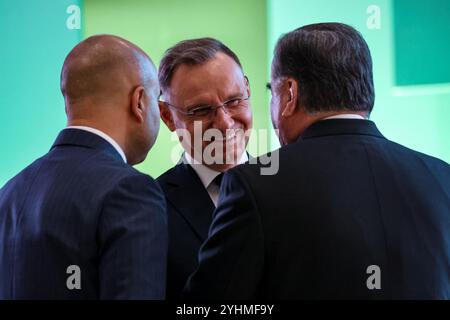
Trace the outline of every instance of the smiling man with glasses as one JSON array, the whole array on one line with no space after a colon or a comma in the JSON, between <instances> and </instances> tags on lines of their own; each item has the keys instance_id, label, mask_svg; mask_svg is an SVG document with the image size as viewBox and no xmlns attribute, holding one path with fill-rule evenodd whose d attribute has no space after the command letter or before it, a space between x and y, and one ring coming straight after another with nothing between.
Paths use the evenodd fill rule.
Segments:
<instances>
[{"instance_id":1,"label":"smiling man with glasses","mask_svg":"<svg viewBox=\"0 0 450 320\"><path fill-rule=\"evenodd\" d=\"M212 121L216 115L216 109L223 108L226 114L234 115L244 111L248 108L247 101L250 97L249 95L245 98L235 98L228 100L222 104L215 106L207 106L209 105L195 107L186 111L181 107L177 107L172 105L167 102L161 101L173 109L180 113L201 121L206 120Z\"/></svg>"},{"instance_id":2,"label":"smiling man with glasses","mask_svg":"<svg viewBox=\"0 0 450 320\"><path fill-rule=\"evenodd\" d=\"M252 116L250 106L250 92L248 79L244 74L239 59L229 48L219 41L211 38L204 38L183 41L168 50L160 63L159 78L161 88L160 107L162 119L171 132L176 132L185 151L179 163L157 179L164 190L168 204L169 236L169 250L167 280L167 299L178 299L188 276L197 268L197 255L202 242L206 239L214 210L217 204L222 173L231 168L248 160L248 156L245 150L252 125Z\"/></svg>"}]
</instances>

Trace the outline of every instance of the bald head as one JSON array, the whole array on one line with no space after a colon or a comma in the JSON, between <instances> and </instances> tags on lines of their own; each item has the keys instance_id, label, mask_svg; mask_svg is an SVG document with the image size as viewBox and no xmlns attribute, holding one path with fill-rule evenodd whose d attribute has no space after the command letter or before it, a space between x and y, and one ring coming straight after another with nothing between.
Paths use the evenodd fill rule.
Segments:
<instances>
[{"instance_id":1,"label":"bald head","mask_svg":"<svg viewBox=\"0 0 450 320\"><path fill-rule=\"evenodd\" d=\"M67 104L75 103L86 98L95 98L96 102L100 103L104 100L110 100L130 90L135 86L140 84L147 85L157 81L155 67L148 55L138 47L130 42L117 36L107 35L97 35L86 39L75 46L66 58L62 69L61 78L61 90L65 98Z\"/></svg>"},{"instance_id":2,"label":"bald head","mask_svg":"<svg viewBox=\"0 0 450 320\"><path fill-rule=\"evenodd\" d=\"M64 95L69 126L86 126L100 130L114 139L123 149L130 164L135 164L144 160L149 150L155 141L159 128L159 117L158 98L160 90L155 67L148 55L135 45L126 40L116 36L106 35L99 35L88 38L75 46L64 61L61 76L61 90Z\"/></svg>"}]
</instances>

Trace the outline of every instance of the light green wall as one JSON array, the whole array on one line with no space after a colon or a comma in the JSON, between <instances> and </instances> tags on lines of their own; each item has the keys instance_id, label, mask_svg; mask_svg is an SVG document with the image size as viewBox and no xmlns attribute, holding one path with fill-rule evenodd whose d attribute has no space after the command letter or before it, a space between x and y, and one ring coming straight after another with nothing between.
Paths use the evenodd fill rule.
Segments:
<instances>
[{"instance_id":1,"label":"light green wall","mask_svg":"<svg viewBox=\"0 0 450 320\"><path fill-rule=\"evenodd\" d=\"M0 49L0 187L32 161L46 153L50 148L59 131L65 126L64 102L59 87L59 77L63 61L66 55L79 40L81 36L79 30L69 30L66 26L66 19L70 16L66 12L67 7L72 4L80 4L75 0L46 0L34 1L22 0L10 1L0 0L0 26L2 41Z\"/></svg>"},{"instance_id":2,"label":"light green wall","mask_svg":"<svg viewBox=\"0 0 450 320\"><path fill-rule=\"evenodd\" d=\"M430 0L424 1L396 0L392 2L393 14L395 49L396 79L396 83L400 85L432 84L437 83L450 83L450 61L449 57L450 47L450 0Z\"/></svg>"},{"instance_id":3,"label":"light green wall","mask_svg":"<svg viewBox=\"0 0 450 320\"><path fill-rule=\"evenodd\" d=\"M269 122L267 106L267 94L265 90L266 77L267 53L266 8L264 0L189 0L168 0L164 1L152 0L119 1L85 0L85 26L84 33L85 37L95 34L104 33L119 35L135 43L144 49L157 65L166 49L178 42L185 39L210 36L217 38L227 45L239 56L245 72L250 80L252 95L252 104L254 116L254 127L259 128L267 128ZM175 164L171 159L173 151L179 154L178 142L161 122L161 130L154 148L150 152L146 161L137 168L156 177ZM256 150L258 154L268 151L268 146L258 149L255 144L251 149ZM173 157L178 161L178 156Z\"/></svg>"},{"instance_id":4,"label":"light green wall","mask_svg":"<svg viewBox=\"0 0 450 320\"><path fill-rule=\"evenodd\" d=\"M321 0L268 0L269 50L269 59L271 59L273 48L280 35L303 25L320 22L343 22L351 25L360 31L368 43L373 59L376 100L372 118L386 137L414 149L443 159L450 163L450 85L443 84L408 87L395 87L395 77L392 0L345 0L341 1ZM381 29L367 29L366 22L369 16L366 12L368 5L378 5L381 10ZM417 28L421 28L421 23L429 23L417 18ZM409 1L410 5L414 6L417 1ZM417 65L422 62L416 61ZM435 34L430 36L439 36Z\"/></svg>"},{"instance_id":5,"label":"light green wall","mask_svg":"<svg viewBox=\"0 0 450 320\"><path fill-rule=\"evenodd\" d=\"M122 36L136 43L149 53L157 65L165 49L179 41L188 38L210 36L220 39L232 48L238 54L251 81L252 103L257 128L270 128L268 112L268 95L264 88L268 75L274 44L281 34L305 24L324 21L338 21L350 24L360 30L368 43L373 55L376 102L372 118L387 137L414 149L439 157L450 163L450 83L403 87L395 87L396 66L395 61L393 0L345 0L341 1L323 0L228 0L193 0L189 1L173 0L140 0L126 1L86 0L82 12L82 27L83 37L99 33L110 33ZM0 186L39 156L47 152L59 131L66 123L63 100L59 88L59 75L63 60L72 47L82 39L81 30L70 30L66 28L67 7L72 4L82 4L80 0L42 0L38 1L18 0L13 2L0 0L0 28L3 40L0 52L0 153ZM137 168L156 176L172 166L171 155L178 142L172 140L167 129L162 125L161 134L147 161ZM366 26L367 6L377 4L381 9L381 30L369 30ZM427 14L423 20L419 9L416 30L430 29L429 25L433 20ZM252 154L259 154L278 145L272 133L273 144L270 148L264 142L259 150L254 142L250 147ZM443 28L436 28L430 37L449 38L437 32L443 32ZM412 7L421 2L407 1ZM423 61L417 61L418 67Z\"/></svg>"}]
</instances>

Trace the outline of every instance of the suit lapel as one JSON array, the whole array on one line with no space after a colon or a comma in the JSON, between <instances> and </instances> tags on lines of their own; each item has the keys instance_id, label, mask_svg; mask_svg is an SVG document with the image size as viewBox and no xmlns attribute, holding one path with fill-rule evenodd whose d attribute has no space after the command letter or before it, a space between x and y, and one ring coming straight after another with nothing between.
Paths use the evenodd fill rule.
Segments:
<instances>
[{"instance_id":1,"label":"suit lapel","mask_svg":"<svg viewBox=\"0 0 450 320\"><path fill-rule=\"evenodd\" d=\"M190 165L181 163L176 166L172 176L168 184L170 187L166 194L167 199L184 218L202 242L205 240L207 236L215 207L210 197L199 178Z\"/></svg>"}]
</instances>

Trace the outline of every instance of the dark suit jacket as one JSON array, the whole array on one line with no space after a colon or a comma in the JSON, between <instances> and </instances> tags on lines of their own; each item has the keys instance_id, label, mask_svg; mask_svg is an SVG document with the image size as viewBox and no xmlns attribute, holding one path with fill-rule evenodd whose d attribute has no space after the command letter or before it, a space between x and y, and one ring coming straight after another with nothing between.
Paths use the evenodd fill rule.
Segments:
<instances>
[{"instance_id":1,"label":"dark suit jacket","mask_svg":"<svg viewBox=\"0 0 450 320\"><path fill-rule=\"evenodd\" d=\"M165 282L167 243L167 221L164 198L158 185L152 178L139 172L124 162L116 150L106 140L92 133L75 129L65 129L59 135L49 153L37 160L8 182L0 191L0 299L152 299L163 299L165 295ZM73 273L67 273L67 267L77 265L81 271L81 289L69 290L65 282Z\"/></svg>"},{"instance_id":2,"label":"dark suit jacket","mask_svg":"<svg viewBox=\"0 0 450 320\"><path fill-rule=\"evenodd\" d=\"M318 121L307 129L297 141L279 150L279 172L275 175L260 175L261 165L243 165L230 170L225 175L222 183L220 201L206 242L200 252L200 265L186 287L186 298L204 298L247 299L256 297L274 299L377 299L450 299L450 166L442 161L409 149L384 138L371 121L343 119ZM368 289L375 283L378 277L382 289ZM380 267L380 273L369 270L371 264Z\"/></svg>"},{"instance_id":3,"label":"dark suit jacket","mask_svg":"<svg viewBox=\"0 0 450 320\"><path fill-rule=\"evenodd\" d=\"M201 245L207 236L215 206L197 174L189 164L180 163L160 176L157 180L163 189L167 202L167 208L169 232L169 242L167 276L167 287L166 292L168 300L175 300L179 299L183 288L189 276L196 268L198 264L198 252Z\"/></svg>"}]
</instances>

